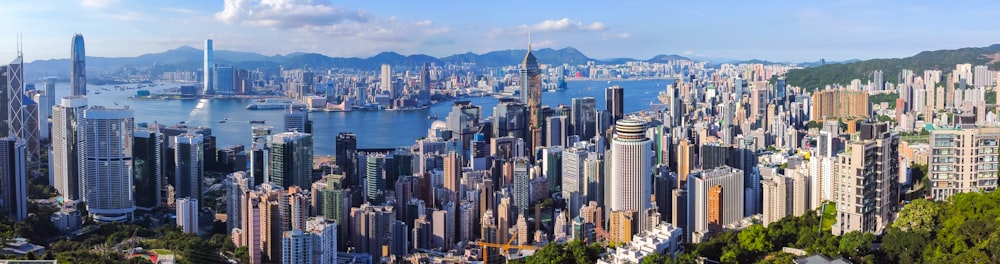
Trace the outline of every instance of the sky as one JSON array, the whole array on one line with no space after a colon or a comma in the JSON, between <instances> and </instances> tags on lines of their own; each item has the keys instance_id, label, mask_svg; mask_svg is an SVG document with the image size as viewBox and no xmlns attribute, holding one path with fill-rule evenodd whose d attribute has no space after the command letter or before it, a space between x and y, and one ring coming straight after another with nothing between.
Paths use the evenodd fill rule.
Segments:
<instances>
[{"instance_id":1,"label":"sky","mask_svg":"<svg viewBox=\"0 0 1000 264\"><path fill-rule=\"evenodd\" d=\"M652 1L613 0L603 1L475 1L443 0L438 1L214 0L172 0L166 1L90 0L2 1L0 13L4 20L0 30L0 61L12 60L16 56L18 33L21 37L25 61L69 57L71 37L75 32L84 34L88 56L125 57L161 52L186 45L202 49L205 38L213 38L215 49L254 52L267 55L310 52L336 57L369 57L386 50L405 54L425 54L439 57L468 52L481 53L498 50L527 48L530 39L533 49L573 47L593 58L630 58L647 59L659 54L675 54L697 58L759 59L787 62L907 57L922 51L986 46L1000 42L1000 1L879 1L857 0L807 1Z\"/></svg>"}]
</instances>

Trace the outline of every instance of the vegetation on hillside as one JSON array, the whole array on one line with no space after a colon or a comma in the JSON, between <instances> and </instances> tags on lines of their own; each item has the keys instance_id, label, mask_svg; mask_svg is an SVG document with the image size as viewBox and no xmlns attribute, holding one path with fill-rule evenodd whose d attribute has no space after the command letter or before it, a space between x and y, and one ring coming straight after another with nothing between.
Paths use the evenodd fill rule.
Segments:
<instances>
[{"instance_id":1,"label":"vegetation on hillside","mask_svg":"<svg viewBox=\"0 0 1000 264\"><path fill-rule=\"evenodd\" d=\"M978 65L986 64L991 62L993 54L1000 52L1000 43L989 47L975 48L965 48L954 50L925 51L908 58L880 59L875 59L843 64L829 64L817 67L791 70L784 75L789 85L802 87L809 91L832 84L847 84L854 79L860 79L864 83L872 79L872 73L876 70L882 70L885 81L894 83L898 82L898 75L902 69L913 70L916 75L922 76L922 71L935 69L948 70L953 68L957 64L970 63ZM988 65L994 70L998 69L998 63Z\"/></svg>"}]
</instances>

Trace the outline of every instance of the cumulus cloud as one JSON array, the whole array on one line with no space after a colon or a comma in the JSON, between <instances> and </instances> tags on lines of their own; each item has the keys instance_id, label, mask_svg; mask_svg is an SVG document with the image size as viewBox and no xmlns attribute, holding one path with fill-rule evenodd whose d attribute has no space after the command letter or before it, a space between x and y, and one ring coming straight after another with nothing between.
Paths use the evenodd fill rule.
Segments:
<instances>
[{"instance_id":1,"label":"cumulus cloud","mask_svg":"<svg viewBox=\"0 0 1000 264\"><path fill-rule=\"evenodd\" d=\"M522 26L522 28L530 28L531 30L544 32L574 30L595 31L599 31L607 29L606 25L601 22L595 22L586 25L582 22L578 21L574 21L568 18L564 18L556 20L546 20L530 26Z\"/></svg>"},{"instance_id":2,"label":"cumulus cloud","mask_svg":"<svg viewBox=\"0 0 1000 264\"><path fill-rule=\"evenodd\" d=\"M237 23L245 25L278 28L298 28L312 26L338 24L346 21L361 22L366 22L372 18L367 12L329 5L324 3L314 3L308 0L225 0L223 9L215 14L216 19L225 23Z\"/></svg>"}]
</instances>

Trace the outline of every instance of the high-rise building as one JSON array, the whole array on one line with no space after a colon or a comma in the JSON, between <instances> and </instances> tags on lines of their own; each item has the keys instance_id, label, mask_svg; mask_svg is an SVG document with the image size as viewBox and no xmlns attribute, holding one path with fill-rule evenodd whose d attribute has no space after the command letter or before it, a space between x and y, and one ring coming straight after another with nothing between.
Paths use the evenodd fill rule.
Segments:
<instances>
[{"instance_id":1,"label":"high-rise building","mask_svg":"<svg viewBox=\"0 0 1000 264\"><path fill-rule=\"evenodd\" d=\"M312 237L301 230L294 230L290 231L285 231L282 236L282 259L281 263L311 264L314 263L312 253L313 248L312 241Z\"/></svg>"},{"instance_id":2,"label":"high-rise building","mask_svg":"<svg viewBox=\"0 0 1000 264\"><path fill-rule=\"evenodd\" d=\"M214 93L214 86L215 82L214 73L215 75L214 66L214 60L213 43L211 39L206 39L205 42L204 52L203 67L203 87L202 94L210 94Z\"/></svg>"},{"instance_id":3,"label":"high-rise building","mask_svg":"<svg viewBox=\"0 0 1000 264\"><path fill-rule=\"evenodd\" d=\"M391 65L387 64L382 64L381 67L380 77L380 81L379 86L382 91L392 91L392 70Z\"/></svg>"},{"instance_id":4,"label":"high-rise building","mask_svg":"<svg viewBox=\"0 0 1000 264\"><path fill-rule=\"evenodd\" d=\"M688 177L686 198L687 198L687 231L689 241L699 242L711 233L712 229L738 222L743 218L744 212L744 182L743 171L726 166L722 166L711 170L694 172Z\"/></svg>"},{"instance_id":5,"label":"high-rise building","mask_svg":"<svg viewBox=\"0 0 1000 264\"><path fill-rule=\"evenodd\" d=\"M337 263L337 230L338 222L334 221L329 221L322 217L315 217L307 220L305 232L311 236L312 240L311 242L312 246L311 252L312 258L312 263L317 264L333 264Z\"/></svg>"},{"instance_id":6,"label":"high-rise building","mask_svg":"<svg viewBox=\"0 0 1000 264\"><path fill-rule=\"evenodd\" d=\"M887 123L861 124L858 139L847 143L844 152L837 154L834 177L833 199L836 204L836 221L831 230L833 234L838 235L853 231L870 232L878 234L882 233L898 211L900 198L899 191L899 135L895 132L890 131Z\"/></svg>"},{"instance_id":7,"label":"high-rise building","mask_svg":"<svg viewBox=\"0 0 1000 264\"><path fill-rule=\"evenodd\" d=\"M203 137L201 134L185 133L174 137L174 151L175 168L174 178L175 198L188 197L199 201L203 201L202 192L203 194L204 166Z\"/></svg>"},{"instance_id":8,"label":"high-rise building","mask_svg":"<svg viewBox=\"0 0 1000 264\"><path fill-rule=\"evenodd\" d=\"M297 109L294 107L289 107L287 112L283 115L284 129L285 132L291 132L312 133L310 124L308 111L304 109Z\"/></svg>"},{"instance_id":9,"label":"high-rise building","mask_svg":"<svg viewBox=\"0 0 1000 264\"><path fill-rule=\"evenodd\" d=\"M859 118L867 118L869 114L869 100L868 95L865 91L844 88L832 89L814 92L812 96L813 109L811 114L812 120L820 122L828 119L844 117Z\"/></svg>"},{"instance_id":10,"label":"high-rise building","mask_svg":"<svg viewBox=\"0 0 1000 264\"><path fill-rule=\"evenodd\" d=\"M135 207L133 194L132 155L132 141L134 125L133 116L133 110L127 108L123 109L111 109L95 106L84 110L83 117L83 131L81 141L82 159L84 161L81 179L82 198L86 203L89 212L97 222L114 222L129 221L132 217Z\"/></svg>"},{"instance_id":11,"label":"high-rise building","mask_svg":"<svg viewBox=\"0 0 1000 264\"><path fill-rule=\"evenodd\" d=\"M448 130L452 131L453 137L461 141L463 150L468 150L475 133L479 132L480 126L479 121L482 117L482 111L480 106L472 104L470 101L457 101L453 103L452 110L446 118L446 125Z\"/></svg>"},{"instance_id":12,"label":"high-rise building","mask_svg":"<svg viewBox=\"0 0 1000 264\"><path fill-rule=\"evenodd\" d=\"M624 117L624 110L623 106L624 102L623 98L624 96L623 92L623 88L617 85L615 85L605 89L606 109L610 114L612 124L616 122Z\"/></svg>"},{"instance_id":13,"label":"high-rise building","mask_svg":"<svg viewBox=\"0 0 1000 264\"><path fill-rule=\"evenodd\" d=\"M524 215L530 213L530 209L529 208L531 200L531 187L530 170L531 166L527 158L518 158L513 161L513 210L510 210L518 215Z\"/></svg>"},{"instance_id":14,"label":"high-rise building","mask_svg":"<svg viewBox=\"0 0 1000 264\"><path fill-rule=\"evenodd\" d=\"M454 152L449 152L443 159L443 185L447 198L442 200L442 204L449 201L458 203L462 192L460 185L463 171L463 160L462 156Z\"/></svg>"},{"instance_id":15,"label":"high-rise building","mask_svg":"<svg viewBox=\"0 0 1000 264\"><path fill-rule=\"evenodd\" d=\"M82 121L84 111L87 107L87 99L83 96L72 96L62 98L60 104L53 107L52 128L52 154L49 158L53 168L52 173L54 187L58 190L64 200L78 200L82 198L80 193L81 159L81 142L84 125Z\"/></svg>"},{"instance_id":16,"label":"high-rise building","mask_svg":"<svg viewBox=\"0 0 1000 264\"><path fill-rule=\"evenodd\" d=\"M383 256L382 246L386 245L386 239L390 233L391 222L395 220L393 207L389 206L374 206L366 203L358 207L351 208L351 224L352 244L356 252L369 254L374 259L381 259Z\"/></svg>"},{"instance_id":17,"label":"high-rise building","mask_svg":"<svg viewBox=\"0 0 1000 264\"><path fill-rule=\"evenodd\" d=\"M271 151L269 159L269 181L278 185L286 189L291 186L298 186L302 187L311 186L312 180L313 141L311 134L298 132L283 132L271 136L269 141Z\"/></svg>"},{"instance_id":18,"label":"high-rise building","mask_svg":"<svg viewBox=\"0 0 1000 264\"><path fill-rule=\"evenodd\" d=\"M175 200L176 208L176 224L181 228L182 232L190 234L197 234L199 227L198 213L199 211L199 200L186 197Z\"/></svg>"},{"instance_id":19,"label":"high-rise building","mask_svg":"<svg viewBox=\"0 0 1000 264\"><path fill-rule=\"evenodd\" d=\"M133 155L133 170L134 176L135 200L136 208L142 210L149 211L159 206L161 199L161 190L164 183L164 156L165 142L163 134L159 132L157 127L151 127L143 129L134 130L132 151Z\"/></svg>"},{"instance_id":20,"label":"high-rise building","mask_svg":"<svg viewBox=\"0 0 1000 264\"><path fill-rule=\"evenodd\" d=\"M1000 128L991 127L957 128L942 128L936 129L931 133L930 140L931 151L928 160L929 172L927 176L930 183L930 195L936 200L943 201L958 193L965 192L974 192L991 191L997 188L998 159L1000 159L1000 149L997 144L1000 140Z\"/></svg>"},{"instance_id":21,"label":"high-rise building","mask_svg":"<svg viewBox=\"0 0 1000 264\"><path fill-rule=\"evenodd\" d=\"M345 174L345 186L353 186L360 183L355 166L357 155L357 139L354 133L342 132L336 137L335 148L335 160L337 167Z\"/></svg>"},{"instance_id":22,"label":"high-rise building","mask_svg":"<svg viewBox=\"0 0 1000 264\"><path fill-rule=\"evenodd\" d=\"M87 96L85 57L86 56L84 39L82 34L74 34L71 45L71 54L70 58L71 62L70 77L71 95L76 96ZM49 95L54 97L54 93Z\"/></svg>"},{"instance_id":23,"label":"high-rise building","mask_svg":"<svg viewBox=\"0 0 1000 264\"><path fill-rule=\"evenodd\" d=\"M585 97L581 98L573 98L571 102L571 114L569 122L571 129L570 135L579 135L581 140L589 140L593 138L598 134L597 129L597 113L596 100L592 97ZM616 122L622 118L611 118ZM613 93L610 87L607 93ZM618 88L619 93L622 88ZM609 111L614 112L614 110L610 110Z\"/></svg>"},{"instance_id":24,"label":"high-rise building","mask_svg":"<svg viewBox=\"0 0 1000 264\"><path fill-rule=\"evenodd\" d=\"M233 66L223 65L218 65L214 67L213 86L214 91L215 89L215 94L224 95L234 95L235 85L235 70Z\"/></svg>"},{"instance_id":25,"label":"high-rise building","mask_svg":"<svg viewBox=\"0 0 1000 264\"><path fill-rule=\"evenodd\" d=\"M0 139L0 208L7 212L8 217L15 222L19 222L27 219L28 215L27 201L28 197L27 188L27 173L26 168L27 162L26 141L12 136Z\"/></svg>"},{"instance_id":26,"label":"high-rise building","mask_svg":"<svg viewBox=\"0 0 1000 264\"><path fill-rule=\"evenodd\" d=\"M380 205L385 202L385 192L386 188L385 177L385 170L386 156L383 154L366 154L365 168L366 196L368 202L374 205Z\"/></svg>"},{"instance_id":27,"label":"high-rise building","mask_svg":"<svg viewBox=\"0 0 1000 264\"><path fill-rule=\"evenodd\" d=\"M541 110L541 74L537 60L531 51L530 43L528 50L522 62L520 70L521 102L527 105L529 116L529 121L530 139L526 140L530 144L528 148L529 152L529 156L533 157L533 149L542 145L541 139L542 139L541 131L543 118Z\"/></svg>"},{"instance_id":28,"label":"high-rise building","mask_svg":"<svg viewBox=\"0 0 1000 264\"><path fill-rule=\"evenodd\" d=\"M40 141L51 142L51 139L49 119L51 116L52 106L49 102L48 95L41 93L35 93L31 99L36 103L37 111L32 117L36 124L35 126L38 131L38 134ZM45 151L47 150L41 149L39 151Z\"/></svg>"},{"instance_id":29,"label":"high-rise building","mask_svg":"<svg viewBox=\"0 0 1000 264\"><path fill-rule=\"evenodd\" d=\"M545 127L546 134L545 139L546 146L552 147L553 146L565 146L568 134L568 124L566 116L553 116L546 118Z\"/></svg>"},{"instance_id":30,"label":"high-rise building","mask_svg":"<svg viewBox=\"0 0 1000 264\"><path fill-rule=\"evenodd\" d=\"M609 211L627 211L642 212L651 207L651 199L652 194L651 177L652 141L645 136L646 128L646 122L639 119L622 119L617 122L615 134L611 144L612 162L610 172L610 197ZM645 223L641 213L637 222Z\"/></svg>"},{"instance_id":31,"label":"high-rise building","mask_svg":"<svg viewBox=\"0 0 1000 264\"><path fill-rule=\"evenodd\" d=\"M763 189L763 208L762 223L766 226L792 214L791 212L794 207L793 203L794 189L793 179L779 174L769 177L765 177L761 182Z\"/></svg>"},{"instance_id":32,"label":"high-rise building","mask_svg":"<svg viewBox=\"0 0 1000 264\"><path fill-rule=\"evenodd\" d=\"M37 115L33 118L30 112L29 106L34 104L32 100L25 95L25 86L23 80L23 57L19 53L17 58L5 67L7 104L7 116L6 118L9 129L8 134L16 136L20 139L26 140L27 148L28 162L36 162L40 154L39 143L39 136L37 132ZM34 119L35 127L32 126L31 119Z\"/></svg>"},{"instance_id":33,"label":"high-rise building","mask_svg":"<svg viewBox=\"0 0 1000 264\"><path fill-rule=\"evenodd\" d=\"M509 136L516 138L525 139L527 136L527 130L529 125L528 121L528 112L524 104L514 99L500 99L498 103L494 108L493 113L493 137L497 138Z\"/></svg>"}]
</instances>

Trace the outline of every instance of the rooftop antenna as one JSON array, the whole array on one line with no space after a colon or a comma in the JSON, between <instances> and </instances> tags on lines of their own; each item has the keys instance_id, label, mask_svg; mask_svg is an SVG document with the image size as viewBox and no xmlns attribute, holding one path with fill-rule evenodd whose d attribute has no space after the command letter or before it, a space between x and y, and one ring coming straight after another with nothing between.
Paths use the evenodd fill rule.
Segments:
<instances>
[{"instance_id":1,"label":"rooftop antenna","mask_svg":"<svg viewBox=\"0 0 1000 264\"><path fill-rule=\"evenodd\" d=\"M528 32L528 43L529 41L528 50L530 53L531 49L531 29L529 25Z\"/></svg>"}]
</instances>

